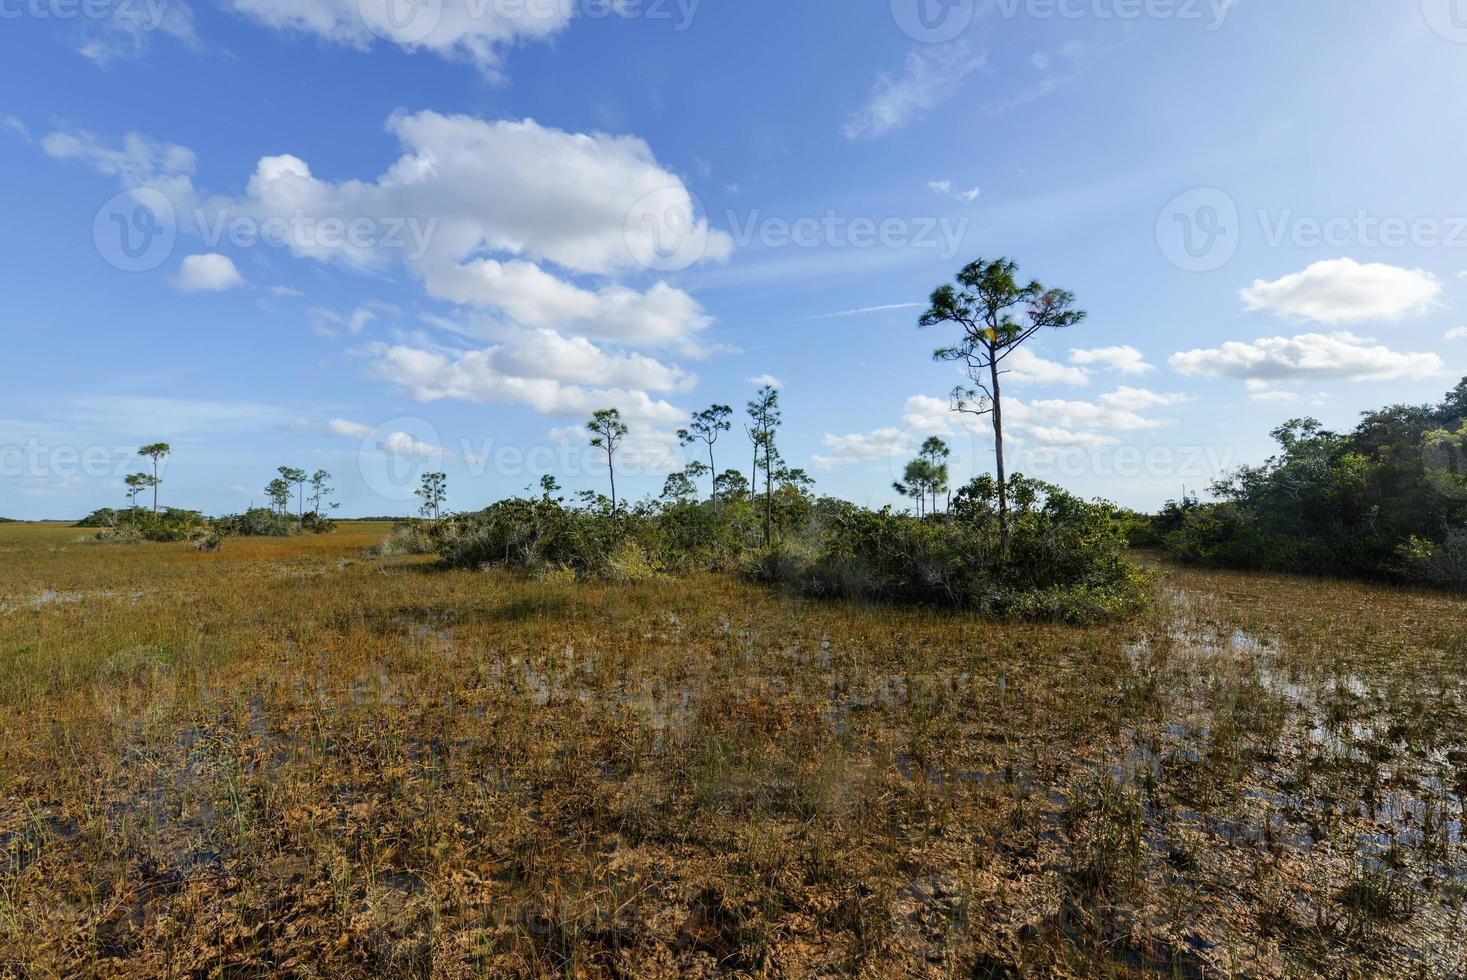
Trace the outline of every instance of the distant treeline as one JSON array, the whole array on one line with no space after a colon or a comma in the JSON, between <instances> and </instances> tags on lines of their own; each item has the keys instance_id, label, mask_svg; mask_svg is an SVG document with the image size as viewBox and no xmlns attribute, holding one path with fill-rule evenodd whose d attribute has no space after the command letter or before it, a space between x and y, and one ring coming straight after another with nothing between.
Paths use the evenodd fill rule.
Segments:
<instances>
[{"instance_id":1,"label":"distant treeline","mask_svg":"<svg viewBox=\"0 0 1467 980\"><path fill-rule=\"evenodd\" d=\"M1437 405L1397 405L1366 413L1352 432L1332 433L1313 418L1291 419L1272 432L1281 451L1259 466L1244 467L1210 487L1216 503L1191 497L1170 503L1134 541L1159 545L1179 559L1226 567L1331 574L1467 589L1467 382L1466 378Z\"/></svg>"}]
</instances>

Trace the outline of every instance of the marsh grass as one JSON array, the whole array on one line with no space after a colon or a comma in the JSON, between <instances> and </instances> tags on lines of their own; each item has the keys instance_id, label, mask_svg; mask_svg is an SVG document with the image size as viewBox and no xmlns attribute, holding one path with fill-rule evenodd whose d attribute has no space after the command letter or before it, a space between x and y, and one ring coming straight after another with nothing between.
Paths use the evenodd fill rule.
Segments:
<instances>
[{"instance_id":1,"label":"marsh grass","mask_svg":"<svg viewBox=\"0 0 1467 980\"><path fill-rule=\"evenodd\" d=\"M353 524L322 538L232 539L217 553L179 545L86 544L66 528L5 525L0 546L0 975L832 976L1453 975L1467 970L1463 932L1464 602L1437 595L1311 580L1183 570L1151 560L1163 593L1154 610L1124 626L993 625L961 614L797 600L722 574L613 584L440 569L426 556L368 553L389 527Z\"/></svg>"}]
</instances>

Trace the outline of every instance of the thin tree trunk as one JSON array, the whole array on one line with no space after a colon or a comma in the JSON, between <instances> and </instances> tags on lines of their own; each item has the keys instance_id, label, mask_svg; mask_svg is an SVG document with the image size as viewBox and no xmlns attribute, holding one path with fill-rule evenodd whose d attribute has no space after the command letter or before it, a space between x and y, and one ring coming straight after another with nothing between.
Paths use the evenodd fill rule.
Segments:
<instances>
[{"instance_id":1,"label":"thin tree trunk","mask_svg":"<svg viewBox=\"0 0 1467 980\"><path fill-rule=\"evenodd\" d=\"M772 439L765 439L765 448L766 492L765 536L765 546L768 547L772 542Z\"/></svg>"},{"instance_id":2,"label":"thin tree trunk","mask_svg":"<svg viewBox=\"0 0 1467 980\"><path fill-rule=\"evenodd\" d=\"M1000 384L1000 375L996 353L990 346L990 366L993 400L993 424L995 435L996 468L999 500L999 524L1002 549L1007 552L1009 540L1008 517L1008 508Z\"/></svg>"},{"instance_id":3,"label":"thin tree trunk","mask_svg":"<svg viewBox=\"0 0 1467 980\"><path fill-rule=\"evenodd\" d=\"M757 501L757 482L758 454L760 443L757 437L754 441L753 456L751 467L750 489L751 501Z\"/></svg>"},{"instance_id":4,"label":"thin tree trunk","mask_svg":"<svg viewBox=\"0 0 1467 980\"><path fill-rule=\"evenodd\" d=\"M711 499L713 503L717 504L717 494L716 485L717 475L714 460L713 443L709 442L710 470L711 492Z\"/></svg>"},{"instance_id":5,"label":"thin tree trunk","mask_svg":"<svg viewBox=\"0 0 1467 980\"><path fill-rule=\"evenodd\" d=\"M610 480L611 496L613 515L617 513L617 502L614 473L614 468L612 454L608 449L608 467Z\"/></svg>"},{"instance_id":6,"label":"thin tree trunk","mask_svg":"<svg viewBox=\"0 0 1467 980\"><path fill-rule=\"evenodd\" d=\"M158 462L156 458L154 461L154 480L152 488L153 490L153 512L156 517L158 510L158 488L159 484L158 477Z\"/></svg>"}]
</instances>

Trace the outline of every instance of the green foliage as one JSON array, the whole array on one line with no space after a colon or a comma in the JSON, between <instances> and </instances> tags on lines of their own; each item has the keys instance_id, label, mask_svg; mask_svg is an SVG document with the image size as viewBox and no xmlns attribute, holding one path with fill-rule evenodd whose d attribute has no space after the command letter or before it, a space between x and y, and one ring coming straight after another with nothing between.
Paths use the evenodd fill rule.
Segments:
<instances>
[{"instance_id":1,"label":"green foliage","mask_svg":"<svg viewBox=\"0 0 1467 980\"><path fill-rule=\"evenodd\" d=\"M963 267L952 284L941 285L932 293L929 308L918 320L919 329L954 324L961 332L955 344L934 350L934 359L961 363L970 385L954 387L950 403L955 412L991 417L995 439L999 522L1001 537L1007 533L1008 503L1001 387L1002 361L1043 329L1067 329L1083 322L1088 315L1075 307L1075 295L1067 290L1048 288L1035 279L1023 284L1017 277L1018 265L1007 257L989 262L981 258ZM940 461L929 458L924 445L924 455L932 464Z\"/></svg>"},{"instance_id":2,"label":"green foliage","mask_svg":"<svg viewBox=\"0 0 1467 980\"><path fill-rule=\"evenodd\" d=\"M552 498L502 500L479 512L453 515L428 531L442 560L455 567L516 567L540 575L569 573L582 578L630 579L697 569L730 569L762 542L766 502L740 497L706 501L678 494L656 502L646 501L614 511L608 498L588 493L576 507ZM810 498L790 484L774 489L768 504L775 528L782 534L807 522L814 505Z\"/></svg>"},{"instance_id":3,"label":"green foliage","mask_svg":"<svg viewBox=\"0 0 1467 980\"><path fill-rule=\"evenodd\" d=\"M1153 516L1127 508L1118 508L1113 515L1120 528L1128 546L1134 548L1158 548L1162 546L1162 539L1157 530L1156 520Z\"/></svg>"},{"instance_id":4,"label":"green foliage","mask_svg":"<svg viewBox=\"0 0 1467 980\"><path fill-rule=\"evenodd\" d=\"M618 409L612 408L594 411L592 419L586 425L592 436L588 443L591 447L601 449L606 457L610 484L612 511L617 510L617 497L615 481L615 454L629 431L627 426L623 423Z\"/></svg>"},{"instance_id":5,"label":"green foliage","mask_svg":"<svg viewBox=\"0 0 1467 980\"><path fill-rule=\"evenodd\" d=\"M990 614L1082 623L1126 615L1142 607L1146 594L1141 574L1121 557L1124 536L1108 505L1087 503L1054 487L1015 476L1008 489L1014 504L1008 548L1002 546L996 510L997 483L986 477L961 490L954 502L955 517L918 518L885 510L874 512L840 500L811 498L794 479L773 489L768 498L727 498L711 502L676 496L613 511L608 500L592 497L576 508L548 498L504 500L478 513L454 515L426 530L444 562L455 567L517 567L543 578L591 578L632 581L702 569L738 569L758 580L780 584L805 595L941 606ZM775 531L775 545L763 546L766 513Z\"/></svg>"},{"instance_id":6,"label":"green foliage","mask_svg":"<svg viewBox=\"0 0 1467 980\"><path fill-rule=\"evenodd\" d=\"M300 517L265 508L254 508L238 515L228 515L214 519L211 523L215 533L221 536L250 537L287 537L298 533L317 534L330 533L335 530L335 523L310 511Z\"/></svg>"},{"instance_id":7,"label":"green foliage","mask_svg":"<svg viewBox=\"0 0 1467 980\"><path fill-rule=\"evenodd\" d=\"M1004 547L997 512L998 484L992 477L979 478L958 492L951 517L924 520L885 509L876 513L844 502L825 500L801 536L783 541L748 562L747 571L758 579L784 583L802 594L950 607L993 615L1083 623L1128 615L1144 606L1146 593L1143 575L1122 557L1124 536L1107 505L1086 502L1055 487L1015 475L1006 487L1011 504L1008 548Z\"/></svg>"},{"instance_id":8,"label":"green foliage","mask_svg":"<svg viewBox=\"0 0 1467 980\"><path fill-rule=\"evenodd\" d=\"M446 474L439 472L423 474L420 487L413 492L422 500L420 511L422 515L435 521L440 520L446 500Z\"/></svg>"},{"instance_id":9,"label":"green foliage","mask_svg":"<svg viewBox=\"0 0 1467 980\"><path fill-rule=\"evenodd\" d=\"M268 508L253 508L239 515L228 515L217 518L212 522L217 533L226 536L251 537L286 537L296 532L298 524L292 517Z\"/></svg>"},{"instance_id":10,"label":"green foliage","mask_svg":"<svg viewBox=\"0 0 1467 980\"><path fill-rule=\"evenodd\" d=\"M270 481L265 488L265 494L277 511L284 515L288 509L291 491L290 485L284 478L277 478Z\"/></svg>"},{"instance_id":11,"label":"green foliage","mask_svg":"<svg viewBox=\"0 0 1467 980\"><path fill-rule=\"evenodd\" d=\"M918 517L938 511L938 496L948 491L949 471L947 463L951 451L943 440L934 436L925 441L917 457L906 464L902 480L893 484L893 490L916 501Z\"/></svg>"},{"instance_id":12,"label":"green foliage","mask_svg":"<svg viewBox=\"0 0 1467 980\"><path fill-rule=\"evenodd\" d=\"M1153 522L1153 529L1169 553L1183 560L1235 568L1322 573L1462 587L1456 567L1467 528L1467 387L1466 380L1438 406L1393 406L1366 414L1351 433L1331 433L1314 419L1293 419L1272 432L1281 452L1257 467L1244 467L1211 488L1219 502L1203 504L1194 498L1170 503Z\"/></svg>"},{"instance_id":13,"label":"green foliage","mask_svg":"<svg viewBox=\"0 0 1467 980\"><path fill-rule=\"evenodd\" d=\"M376 554L389 557L434 554L437 550L436 542L430 531L430 526L421 521L409 519L396 521L388 538L374 549Z\"/></svg>"},{"instance_id":14,"label":"green foliage","mask_svg":"<svg viewBox=\"0 0 1467 980\"><path fill-rule=\"evenodd\" d=\"M129 511L103 507L96 510L81 520L72 525L77 528L90 529L97 529L115 527L127 517Z\"/></svg>"},{"instance_id":15,"label":"green foliage","mask_svg":"<svg viewBox=\"0 0 1467 980\"><path fill-rule=\"evenodd\" d=\"M158 513L140 508L121 510L102 508L77 523L77 527L99 530L96 539L111 541L139 541L168 542L188 540L208 532L209 522L199 512L175 508L167 508Z\"/></svg>"}]
</instances>

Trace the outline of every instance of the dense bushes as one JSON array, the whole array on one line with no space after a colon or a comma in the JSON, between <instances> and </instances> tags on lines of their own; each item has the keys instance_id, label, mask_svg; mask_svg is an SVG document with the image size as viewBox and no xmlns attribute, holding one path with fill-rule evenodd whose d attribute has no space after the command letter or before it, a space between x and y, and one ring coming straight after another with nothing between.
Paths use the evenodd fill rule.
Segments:
<instances>
[{"instance_id":1,"label":"dense bushes","mask_svg":"<svg viewBox=\"0 0 1467 980\"><path fill-rule=\"evenodd\" d=\"M593 497L569 507L561 499L544 498L502 500L479 512L452 516L434 525L431 531L437 550L446 563L459 567L502 566L526 569L538 574L567 573L581 577L640 578L698 568L733 568L744 554L761 546L764 510L747 499L720 500L716 503L679 500L662 503L644 502L613 512L607 500ZM777 534L800 522L811 507L808 498L788 489L775 494L774 523Z\"/></svg>"},{"instance_id":2,"label":"dense bushes","mask_svg":"<svg viewBox=\"0 0 1467 980\"><path fill-rule=\"evenodd\" d=\"M1145 602L1142 575L1121 556L1125 542L1122 528L1105 505L1087 503L1054 487L1016 477L1008 485L1013 507L1008 545L1001 540L995 507L998 486L991 478L978 479L958 493L951 513L919 518L886 510L875 512L833 499L815 500L788 486L776 498L774 544L763 546L763 506L742 498L710 502L643 503L614 514L606 502L591 500L575 508L550 498L503 500L480 512L453 516L435 524L430 532L443 561L457 567L510 566L548 577L594 577L627 581L699 569L738 569L748 576L810 596L933 605L1000 615L1085 622L1132 613Z\"/></svg>"},{"instance_id":3,"label":"dense bushes","mask_svg":"<svg viewBox=\"0 0 1467 980\"><path fill-rule=\"evenodd\" d=\"M335 530L336 523L311 511L299 517L268 508L253 508L241 514L222 516L211 521L214 531L222 536L257 537L287 537L298 533L319 534L329 533Z\"/></svg>"},{"instance_id":4,"label":"dense bushes","mask_svg":"<svg viewBox=\"0 0 1467 980\"><path fill-rule=\"evenodd\" d=\"M102 508L76 524L79 528L97 529L97 540L171 542L187 540L207 533L209 528L208 520L199 512L175 508L167 508L157 513L145 509L121 510Z\"/></svg>"},{"instance_id":5,"label":"dense bushes","mask_svg":"<svg viewBox=\"0 0 1467 980\"><path fill-rule=\"evenodd\" d=\"M253 508L239 515L228 515L218 518L213 522L216 530L223 536L262 537L285 537L297 532L297 523L294 519L275 510L264 508Z\"/></svg>"},{"instance_id":6,"label":"dense bushes","mask_svg":"<svg viewBox=\"0 0 1467 980\"><path fill-rule=\"evenodd\" d=\"M1351 433L1328 432L1314 419L1292 420L1273 432L1281 452L1258 467L1245 467L1212 487L1217 503L1203 503L1194 498L1171 503L1152 521L1152 531L1170 554L1184 560L1247 569L1327 573L1459 587L1467 585L1462 569L1467 562L1467 383L1465 379L1439 406L1395 406L1367 414Z\"/></svg>"},{"instance_id":7,"label":"dense bushes","mask_svg":"<svg viewBox=\"0 0 1467 980\"><path fill-rule=\"evenodd\" d=\"M945 606L998 615L1085 622L1126 615L1139 609L1146 599L1143 577L1122 555L1124 532L1106 506L1084 502L1056 487L1017 476L1009 480L1010 530L1007 547L1001 538L996 511L997 483L990 477L979 478L958 492L951 514L921 519L887 510L874 512L840 502L828 502L798 538L788 539L759 557L750 570L761 579L782 583L804 594Z\"/></svg>"},{"instance_id":8,"label":"dense bushes","mask_svg":"<svg viewBox=\"0 0 1467 980\"><path fill-rule=\"evenodd\" d=\"M197 511L168 508L156 514L147 509L121 510L102 508L76 524L79 528L98 529L98 540L168 542L190 540L217 539L230 536L252 537L283 537L298 533L329 533L335 529L335 523L310 512L298 518L265 508L254 508L238 515L229 515L209 520Z\"/></svg>"}]
</instances>

